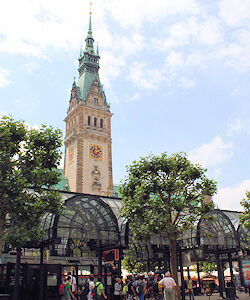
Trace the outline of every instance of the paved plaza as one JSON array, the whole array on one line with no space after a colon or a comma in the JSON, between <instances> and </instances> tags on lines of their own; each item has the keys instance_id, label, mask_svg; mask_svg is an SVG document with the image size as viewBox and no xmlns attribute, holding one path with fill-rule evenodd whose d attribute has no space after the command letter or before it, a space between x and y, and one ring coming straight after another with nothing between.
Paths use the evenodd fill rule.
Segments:
<instances>
[{"instance_id":1,"label":"paved plaza","mask_svg":"<svg viewBox=\"0 0 250 300\"><path fill-rule=\"evenodd\" d=\"M203 295L195 296L195 300L214 300L221 299L219 293L214 293L213 295L209 297L210 296ZM249 294L247 293L237 293L237 297L239 297L234 299L238 300L236 299L241 300L249 300L250 298ZM189 296L186 296L186 300L189 300ZM225 298L228 299L230 298Z\"/></svg>"}]
</instances>

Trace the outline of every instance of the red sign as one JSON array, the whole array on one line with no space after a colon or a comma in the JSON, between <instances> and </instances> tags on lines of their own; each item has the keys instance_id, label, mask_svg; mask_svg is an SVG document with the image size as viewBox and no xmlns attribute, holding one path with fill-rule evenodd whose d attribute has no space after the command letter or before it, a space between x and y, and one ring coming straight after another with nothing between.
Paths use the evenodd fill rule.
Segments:
<instances>
[{"instance_id":1,"label":"red sign","mask_svg":"<svg viewBox=\"0 0 250 300\"><path fill-rule=\"evenodd\" d=\"M119 250L117 249L111 249L113 250L108 250L103 252L103 258L104 262L108 262L115 261L119 260Z\"/></svg>"}]
</instances>

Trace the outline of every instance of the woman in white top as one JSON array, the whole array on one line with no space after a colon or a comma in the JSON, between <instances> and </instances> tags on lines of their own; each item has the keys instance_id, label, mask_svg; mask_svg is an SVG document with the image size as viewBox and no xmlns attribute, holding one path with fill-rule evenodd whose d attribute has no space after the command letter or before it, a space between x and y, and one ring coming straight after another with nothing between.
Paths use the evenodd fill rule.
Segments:
<instances>
[{"instance_id":1,"label":"woman in white top","mask_svg":"<svg viewBox=\"0 0 250 300\"><path fill-rule=\"evenodd\" d=\"M91 292L93 289L95 284L94 281L94 276L92 273L90 276L89 287L88 300L93 300L93 295L92 297Z\"/></svg>"},{"instance_id":2,"label":"woman in white top","mask_svg":"<svg viewBox=\"0 0 250 300\"><path fill-rule=\"evenodd\" d=\"M114 300L121 300L121 296L122 290L121 280L120 278L116 278L116 282L114 286Z\"/></svg>"}]
</instances>

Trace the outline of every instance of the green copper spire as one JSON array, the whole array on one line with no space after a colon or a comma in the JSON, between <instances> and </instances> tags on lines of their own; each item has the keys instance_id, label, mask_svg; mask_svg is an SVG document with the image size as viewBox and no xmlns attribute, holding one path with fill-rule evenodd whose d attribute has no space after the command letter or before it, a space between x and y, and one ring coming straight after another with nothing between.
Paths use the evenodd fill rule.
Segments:
<instances>
[{"instance_id":1,"label":"green copper spire","mask_svg":"<svg viewBox=\"0 0 250 300\"><path fill-rule=\"evenodd\" d=\"M92 32L91 19L91 13L92 15L91 11L90 13L89 26L88 35L91 35L92 37Z\"/></svg>"},{"instance_id":2,"label":"green copper spire","mask_svg":"<svg viewBox=\"0 0 250 300\"><path fill-rule=\"evenodd\" d=\"M80 52L79 59L83 58L82 57L82 45L81 43Z\"/></svg>"},{"instance_id":3,"label":"green copper spire","mask_svg":"<svg viewBox=\"0 0 250 300\"><path fill-rule=\"evenodd\" d=\"M90 11L89 27L86 39L85 40L86 43L84 52L81 49L79 60L79 69L78 67L79 74L79 78L77 84L77 93L80 100L84 101L88 98L89 91L94 81L97 81L99 84L101 92L103 96L103 103L108 107L105 94L99 77L99 59L100 59L98 47L97 45L97 51L95 54L94 47L94 39L92 35L91 13Z\"/></svg>"},{"instance_id":4,"label":"green copper spire","mask_svg":"<svg viewBox=\"0 0 250 300\"><path fill-rule=\"evenodd\" d=\"M96 54L99 55L99 49L98 44L97 42L97 47Z\"/></svg>"},{"instance_id":5,"label":"green copper spire","mask_svg":"<svg viewBox=\"0 0 250 300\"><path fill-rule=\"evenodd\" d=\"M88 33L86 38L85 41L86 42L85 46L85 50L86 50L90 53L94 53L93 42L94 44L94 39L92 35L91 20L91 14L92 14L90 11L89 27Z\"/></svg>"}]
</instances>

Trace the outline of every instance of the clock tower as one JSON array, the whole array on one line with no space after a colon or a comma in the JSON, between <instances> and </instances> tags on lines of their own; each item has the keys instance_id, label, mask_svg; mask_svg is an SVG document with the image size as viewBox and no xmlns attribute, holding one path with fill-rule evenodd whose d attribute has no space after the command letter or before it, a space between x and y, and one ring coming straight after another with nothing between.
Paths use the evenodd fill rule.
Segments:
<instances>
[{"instance_id":1,"label":"clock tower","mask_svg":"<svg viewBox=\"0 0 250 300\"><path fill-rule=\"evenodd\" d=\"M91 16L91 11L90 13L89 28L87 36L85 40L85 51L80 50L79 65L79 74L78 83L74 82L72 88L67 115L65 119L66 125L64 174L68 181L70 191L75 192L100 195L112 195L113 190L112 167L111 138L111 119L112 115L109 104L107 104L106 97L99 76L99 58L98 45L96 52L94 49L94 40L92 35Z\"/></svg>"}]
</instances>

